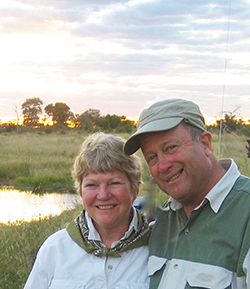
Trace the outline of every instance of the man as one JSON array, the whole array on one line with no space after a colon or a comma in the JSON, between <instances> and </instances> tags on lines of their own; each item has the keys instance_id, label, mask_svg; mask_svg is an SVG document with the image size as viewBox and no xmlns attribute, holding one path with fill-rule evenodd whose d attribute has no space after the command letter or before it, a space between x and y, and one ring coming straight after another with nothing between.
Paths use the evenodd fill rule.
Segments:
<instances>
[{"instance_id":1,"label":"man","mask_svg":"<svg viewBox=\"0 0 250 289\"><path fill-rule=\"evenodd\" d=\"M170 197L168 202L158 216L149 243L150 254L148 267L151 278L150 289L184 289L191 288L236 289L250 288L250 191L250 179L241 175L233 159L226 159L218 161L213 153L211 145L212 140L211 135L206 129L204 118L199 108L195 103L180 99L168 99L154 104L142 112L137 127L137 131L127 140L124 149L129 156L141 148L155 182Z\"/></svg>"}]
</instances>

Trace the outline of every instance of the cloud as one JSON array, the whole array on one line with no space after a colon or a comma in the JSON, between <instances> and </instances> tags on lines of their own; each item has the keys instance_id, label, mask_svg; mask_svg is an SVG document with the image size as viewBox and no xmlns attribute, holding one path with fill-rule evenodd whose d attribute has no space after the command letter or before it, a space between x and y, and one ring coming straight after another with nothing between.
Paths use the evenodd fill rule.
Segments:
<instances>
[{"instance_id":1,"label":"cloud","mask_svg":"<svg viewBox=\"0 0 250 289\"><path fill-rule=\"evenodd\" d=\"M15 105L21 105L28 97L40 97L45 103L66 102L73 112L81 113L91 107L100 109L102 113L114 113L136 117L145 106L161 99L179 97L194 100L203 107L206 115L212 117L221 113L221 100L225 85L225 110L232 110L235 106L240 105L242 114L245 118L250 108L249 79L250 58L249 49L250 40L249 36L250 2L245 0L230 3L225 0L198 0L194 2L179 0L175 1L165 0L132 0L128 1L106 0L7 0L1 5L0 14L1 67L0 72L0 103L1 115L13 115Z\"/></svg>"}]
</instances>

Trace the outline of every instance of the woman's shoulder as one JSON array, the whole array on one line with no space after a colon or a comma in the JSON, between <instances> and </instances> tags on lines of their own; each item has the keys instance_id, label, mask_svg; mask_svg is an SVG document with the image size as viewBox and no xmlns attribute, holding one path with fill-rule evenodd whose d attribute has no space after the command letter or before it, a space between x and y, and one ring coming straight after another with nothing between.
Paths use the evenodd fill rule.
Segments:
<instances>
[{"instance_id":1,"label":"woman's shoulder","mask_svg":"<svg viewBox=\"0 0 250 289\"><path fill-rule=\"evenodd\" d=\"M42 245L40 249L44 249L43 250L51 248L59 248L63 249L64 247L68 247L72 241L65 228L64 228L55 232L46 238Z\"/></svg>"},{"instance_id":2,"label":"woman's shoulder","mask_svg":"<svg viewBox=\"0 0 250 289\"><path fill-rule=\"evenodd\" d=\"M52 243L59 242L65 239L67 239L68 235L67 232L65 228L61 229L53 233L49 236L47 238L45 241L47 243Z\"/></svg>"},{"instance_id":3,"label":"woman's shoulder","mask_svg":"<svg viewBox=\"0 0 250 289\"><path fill-rule=\"evenodd\" d=\"M82 250L72 239L69 235L66 229L61 229L48 237L41 246L38 251L38 255L43 257L43 259L49 258L49 259L53 258L57 258L62 255L62 251L65 258L69 255L70 256L83 254Z\"/></svg>"}]
</instances>

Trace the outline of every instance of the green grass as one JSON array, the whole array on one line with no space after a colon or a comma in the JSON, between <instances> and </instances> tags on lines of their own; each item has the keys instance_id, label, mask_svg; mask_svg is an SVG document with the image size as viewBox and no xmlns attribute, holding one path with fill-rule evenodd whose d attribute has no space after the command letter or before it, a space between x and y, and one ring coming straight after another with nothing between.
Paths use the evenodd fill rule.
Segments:
<instances>
[{"instance_id":1,"label":"green grass","mask_svg":"<svg viewBox=\"0 0 250 289\"><path fill-rule=\"evenodd\" d=\"M27 222L18 222L10 224L0 224L0 267L0 289L22 289L31 269L38 249L46 238L54 232L65 227L65 225L76 217L82 209L80 205L75 208L65 211L58 216L54 217L48 217L45 219L41 219L37 221Z\"/></svg>"},{"instance_id":2,"label":"green grass","mask_svg":"<svg viewBox=\"0 0 250 289\"><path fill-rule=\"evenodd\" d=\"M43 189L47 190L48 188L57 189L66 189L73 192L73 181L71 175L71 171L75 158L80 150L80 146L88 135L73 130L66 133L40 134L36 132L24 133L20 134L14 133L4 133L0 134L0 158L1 162L0 171L0 186L13 186L17 188L30 188L33 190ZM245 147L247 144L245 136L235 136L234 134L223 133L221 141L220 154L220 158L230 157L235 159L242 173L250 177L249 164L249 159L247 157L247 151ZM219 139L218 135L213 135L213 146L215 154L218 156ZM147 167L144 163L144 170L143 179L146 180L150 178ZM124 133L122 136L126 139L129 135ZM140 150L138 155L142 157Z\"/></svg>"},{"instance_id":3,"label":"green grass","mask_svg":"<svg viewBox=\"0 0 250 289\"><path fill-rule=\"evenodd\" d=\"M250 177L250 158L247 157L247 152L246 145L248 148L248 144L246 140L248 139L247 137L243 136L239 136L232 133L224 133L223 135L222 133L221 142L220 140L218 135L213 135L213 149L215 154L219 159L224 158L231 158L235 160L242 174L247 176ZM220 148L219 150L219 144L221 143Z\"/></svg>"},{"instance_id":4,"label":"green grass","mask_svg":"<svg viewBox=\"0 0 250 289\"><path fill-rule=\"evenodd\" d=\"M1 162L0 171L0 185L14 185L22 187L31 187L35 190L41 188L52 188L59 189L64 187L71 191L73 187L73 183L71 177L71 169L75 158L86 135L73 132L65 134L48 134L41 135L36 133L14 134L0 134L0 158ZM63 227L77 215L81 208L77 207L75 209L63 212L60 216L46 218L38 221L26 222L19 222L12 224L0 224L0 289L21 289L24 284L31 269L37 250L42 243L49 235ZM235 159L242 174L250 176L250 160L247 156L247 147L246 136L237 137L232 134L223 134L221 142L220 158L231 158ZM143 183L140 194L144 194L148 193L148 188L147 183L151 178L150 174L140 151L137 153L142 159L144 169L143 172ZM154 194L156 203L161 203L165 201L166 195L159 190ZM219 138L217 135L213 135L213 147L215 155L218 156ZM129 135L121 135L126 139Z\"/></svg>"},{"instance_id":5,"label":"green grass","mask_svg":"<svg viewBox=\"0 0 250 289\"><path fill-rule=\"evenodd\" d=\"M19 188L43 189L51 188L55 189L64 188L69 190L73 190L73 181L71 175L71 171L75 158L79 151L81 143L83 142L87 135L75 133L73 131L66 134L45 134L41 135L37 133L22 133L24 134L11 133L0 134L0 157L1 161L0 172L0 185L2 186L7 185Z\"/></svg>"},{"instance_id":6,"label":"green grass","mask_svg":"<svg viewBox=\"0 0 250 289\"><path fill-rule=\"evenodd\" d=\"M42 134L38 132L14 133L0 133L0 158L1 162L0 169L0 186L14 186L15 188L28 189L36 192L40 192L52 190L59 192L75 192L71 172L74 161L79 152L82 143L88 135L75 130L71 130L66 133L60 133ZM220 158L233 158L237 163L242 174L250 177L250 160L247 156L246 141L247 137L243 136L238 136L233 133L222 133L221 143L219 140L219 136L213 133L213 147L215 155ZM151 177L147 165L144 160L140 149L137 153L142 160L143 166L143 182L147 182ZM166 199L166 195L158 189L157 202L161 203ZM129 137L129 134L121 134L125 139ZM144 194L143 185L140 194ZM219 153L219 143L221 144Z\"/></svg>"}]
</instances>

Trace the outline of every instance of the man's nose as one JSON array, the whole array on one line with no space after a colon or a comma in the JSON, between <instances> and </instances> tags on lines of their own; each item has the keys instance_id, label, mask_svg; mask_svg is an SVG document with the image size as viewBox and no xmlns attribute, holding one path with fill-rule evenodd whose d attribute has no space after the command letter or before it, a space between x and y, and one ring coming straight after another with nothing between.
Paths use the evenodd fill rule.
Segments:
<instances>
[{"instance_id":1,"label":"man's nose","mask_svg":"<svg viewBox=\"0 0 250 289\"><path fill-rule=\"evenodd\" d=\"M171 155L163 154L159 156L158 157L158 171L161 172L166 172L173 164L172 158Z\"/></svg>"}]
</instances>

